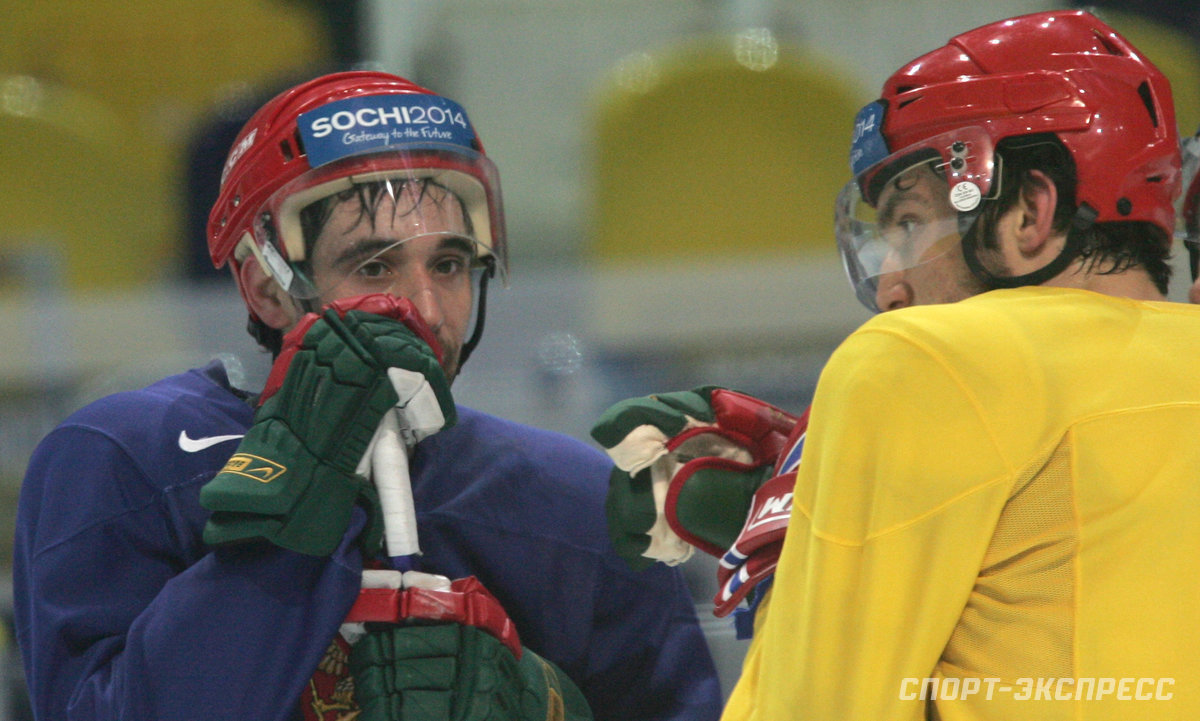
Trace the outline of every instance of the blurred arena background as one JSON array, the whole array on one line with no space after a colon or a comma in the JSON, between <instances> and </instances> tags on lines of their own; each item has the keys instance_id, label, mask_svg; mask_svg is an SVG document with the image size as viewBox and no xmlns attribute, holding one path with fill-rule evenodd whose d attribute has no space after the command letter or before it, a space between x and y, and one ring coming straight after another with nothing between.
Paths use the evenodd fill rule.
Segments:
<instances>
[{"instance_id":1,"label":"blurred arena background","mask_svg":"<svg viewBox=\"0 0 1200 721\"><path fill-rule=\"evenodd\" d=\"M491 293L487 333L454 390L462 403L586 439L589 425L609 403L627 396L714 382L748 391L797 412L806 406L821 365L836 343L867 317L844 280L832 239L832 202L848 175L845 153L852 118L895 67L963 30L1004 17L1071 4L1020 0L968 3L921 0L50 0L32 3L3 0L5 22L0 27L0 524L0 607L10 619L9 555L16 498L27 457L39 438L73 409L102 394L143 384L219 355L241 368L249 385L263 379L268 362L243 331L244 311L230 278L207 265L202 228L229 142L251 109L290 82L335 68L374 67L397 72L463 103L502 174L512 255L511 287ZM1092 6L1154 60L1173 81L1180 129L1190 135L1200 122L1200 8L1194 3L1148 0ZM700 558L686 568L728 691L745 652L728 622L711 617L712 564ZM27 719L14 643L6 636L0 719ZM1171 297L1186 298L1181 279Z\"/></svg>"}]
</instances>

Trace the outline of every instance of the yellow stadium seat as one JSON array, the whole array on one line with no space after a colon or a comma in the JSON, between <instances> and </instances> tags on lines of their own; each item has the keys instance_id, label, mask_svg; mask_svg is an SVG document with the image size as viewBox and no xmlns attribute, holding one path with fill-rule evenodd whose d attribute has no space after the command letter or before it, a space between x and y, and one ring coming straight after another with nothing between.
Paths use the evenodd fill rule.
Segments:
<instances>
[{"instance_id":1,"label":"yellow stadium seat","mask_svg":"<svg viewBox=\"0 0 1200 721\"><path fill-rule=\"evenodd\" d=\"M0 76L0 192L0 253L7 271L0 286L9 289L34 283L59 285L59 290L107 284L130 284L155 275L168 253L166 233L167 203L163 185L143 163L146 141L106 105L82 92L27 76Z\"/></svg>"},{"instance_id":2,"label":"yellow stadium seat","mask_svg":"<svg viewBox=\"0 0 1200 721\"><path fill-rule=\"evenodd\" d=\"M122 288L175 277L184 253L184 154L192 132L231 87L264 88L311 67L328 67L331 47L316 6L280 0L96 0L88 2L48 1L14 4L0 28L0 78L10 95L0 94L0 158L5 169L0 185L0 250L22 262L34 257L57 268L70 289ZM15 109L11 102L30 102L30 90L41 93L37 113ZM42 248L43 255L28 256L29 248ZM4 286L17 281L7 273Z\"/></svg>"},{"instance_id":3,"label":"yellow stadium seat","mask_svg":"<svg viewBox=\"0 0 1200 721\"><path fill-rule=\"evenodd\" d=\"M767 30L748 30L734 35L697 39L659 52L631 55L609 73L598 93L595 105L590 252L601 264L619 264L636 259L672 257L698 259L732 255L752 257L811 248L833 250L832 211L837 193L849 177L847 155L850 119L867 99L852 92L855 83L831 63L797 47L780 44Z\"/></svg>"}]
</instances>

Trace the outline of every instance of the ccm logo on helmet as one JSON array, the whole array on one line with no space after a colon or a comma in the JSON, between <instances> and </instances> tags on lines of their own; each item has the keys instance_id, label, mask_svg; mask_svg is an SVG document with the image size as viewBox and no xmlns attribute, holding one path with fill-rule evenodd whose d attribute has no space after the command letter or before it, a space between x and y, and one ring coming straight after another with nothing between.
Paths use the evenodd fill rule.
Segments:
<instances>
[{"instance_id":1,"label":"ccm logo on helmet","mask_svg":"<svg viewBox=\"0 0 1200 721\"><path fill-rule=\"evenodd\" d=\"M240 142L232 149L222 171L221 182L222 186L230 170L252 145L255 141L258 129L255 128Z\"/></svg>"},{"instance_id":2,"label":"ccm logo on helmet","mask_svg":"<svg viewBox=\"0 0 1200 721\"><path fill-rule=\"evenodd\" d=\"M465 114L460 110L431 106L412 105L408 106L376 107L365 107L354 110L340 110L329 115L314 118L309 126L313 137L318 138L324 137L335 131L345 131L360 127L368 127L394 125L454 125L465 129L469 129Z\"/></svg>"}]
</instances>

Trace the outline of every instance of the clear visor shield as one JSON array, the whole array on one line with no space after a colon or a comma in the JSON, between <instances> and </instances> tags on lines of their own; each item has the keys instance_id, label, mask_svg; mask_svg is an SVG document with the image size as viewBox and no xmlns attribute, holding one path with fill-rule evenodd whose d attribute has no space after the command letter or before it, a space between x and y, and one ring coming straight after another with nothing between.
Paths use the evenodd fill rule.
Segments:
<instances>
[{"instance_id":1,"label":"clear visor shield","mask_svg":"<svg viewBox=\"0 0 1200 721\"><path fill-rule=\"evenodd\" d=\"M496 267L504 276L506 261L498 183L492 165L481 155L469 167L457 162L421 167L400 157L405 153L390 153L379 159L358 159L313 171L282 188L259 216L255 234L258 239L277 238L279 247L269 242L257 243L267 269L292 296L305 301L377 292L407 295L419 292L423 284L465 282L482 270Z\"/></svg>"},{"instance_id":2,"label":"clear visor shield","mask_svg":"<svg viewBox=\"0 0 1200 721\"><path fill-rule=\"evenodd\" d=\"M907 271L937 259L957 247L961 241L960 214L974 212L982 200L995 194L991 183L993 154L990 141L969 130L943 136L893 155L871 167L843 188L835 204L835 232L845 271L859 301L873 312L880 312L876 299L882 277Z\"/></svg>"}]
</instances>

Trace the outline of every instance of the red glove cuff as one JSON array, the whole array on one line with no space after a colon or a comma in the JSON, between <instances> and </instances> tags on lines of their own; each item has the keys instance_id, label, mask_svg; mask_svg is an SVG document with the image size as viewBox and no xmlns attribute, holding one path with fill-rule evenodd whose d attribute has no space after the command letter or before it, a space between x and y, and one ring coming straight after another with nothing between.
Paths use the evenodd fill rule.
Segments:
<instances>
[{"instance_id":1,"label":"red glove cuff","mask_svg":"<svg viewBox=\"0 0 1200 721\"><path fill-rule=\"evenodd\" d=\"M719 563L717 574L719 589L714 599L716 616L725 616L745 598L757 583L774 572L790 519L796 474L792 472L771 478L756 492L744 526L733 546L725 552Z\"/></svg>"},{"instance_id":2,"label":"red glove cuff","mask_svg":"<svg viewBox=\"0 0 1200 721\"><path fill-rule=\"evenodd\" d=\"M496 598L473 576L452 580L450 590L438 590L418 588L395 589L385 588L363 588L345 619L346 623L371 622L399 623L409 620L424 620L456 623L478 627L494 636L510 649L519 661L522 654L522 648L515 625Z\"/></svg>"},{"instance_id":3,"label":"red glove cuff","mask_svg":"<svg viewBox=\"0 0 1200 721\"><path fill-rule=\"evenodd\" d=\"M714 616L725 617L733 611L759 583L773 574L777 566L782 545L782 540L773 544L761 547L755 554L733 569L727 569L723 564L718 570L718 579L721 583L719 591L714 597Z\"/></svg>"}]
</instances>

